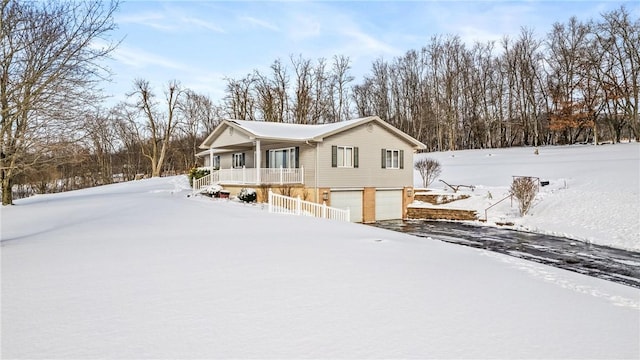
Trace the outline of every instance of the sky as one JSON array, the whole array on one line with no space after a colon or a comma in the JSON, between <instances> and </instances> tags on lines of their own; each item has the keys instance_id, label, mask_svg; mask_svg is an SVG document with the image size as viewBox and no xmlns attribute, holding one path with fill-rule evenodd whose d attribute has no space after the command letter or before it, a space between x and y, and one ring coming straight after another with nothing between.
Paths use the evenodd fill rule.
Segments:
<instances>
[{"instance_id":1,"label":"sky","mask_svg":"<svg viewBox=\"0 0 640 360\"><path fill-rule=\"evenodd\" d=\"M0 356L4 359L257 359L382 359L640 359L640 289L502 254L364 225L309 217L267 213L267 206L191 195L186 175L141 180L16 200L16 205L2 207L0 240L2 344ZM538 156L529 148L491 149L491 156L484 150L465 150L443 154L443 179L477 186L475 194L483 197L490 188L496 201L525 163L530 172L551 181L537 197L532 213L520 223L569 235L588 230L592 242L638 240L640 144L541 147ZM638 261L624 261L633 272L640 268ZM502 215L514 216L506 208Z\"/></svg>"},{"instance_id":2,"label":"sky","mask_svg":"<svg viewBox=\"0 0 640 360\"><path fill-rule=\"evenodd\" d=\"M338 54L351 59L351 71L356 83L368 73L375 59L391 60L413 49L421 49L433 35L457 34L469 46L476 41L500 40L505 35L517 37L522 27L533 29L537 35L544 36L555 22L566 22L572 15L581 20L598 19L601 13L617 9L624 4L636 19L640 16L640 2L630 1L210 1L194 1L124 0L115 17L118 28L112 35L112 40L121 42L106 65L114 72L113 82L104 85L106 94L112 96L110 102L122 101L133 88L133 81L138 78L145 79L159 92L169 81L178 80L183 86L210 97L216 104L224 97L225 78L239 79L256 70L266 73L277 58L288 64L291 56L314 60L323 58L329 61Z\"/></svg>"}]
</instances>

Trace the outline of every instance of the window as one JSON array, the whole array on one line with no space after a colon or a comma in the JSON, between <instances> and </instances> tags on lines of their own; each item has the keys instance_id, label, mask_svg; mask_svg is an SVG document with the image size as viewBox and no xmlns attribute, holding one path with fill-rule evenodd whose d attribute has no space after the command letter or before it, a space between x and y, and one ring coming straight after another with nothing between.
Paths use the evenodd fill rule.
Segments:
<instances>
[{"instance_id":1,"label":"window","mask_svg":"<svg viewBox=\"0 0 640 360\"><path fill-rule=\"evenodd\" d=\"M337 167L353 167L353 147L339 146L338 145L337 152Z\"/></svg>"},{"instance_id":2,"label":"window","mask_svg":"<svg viewBox=\"0 0 640 360\"><path fill-rule=\"evenodd\" d=\"M234 168L241 168L245 166L245 154L243 153L234 153L233 156L233 161L232 163Z\"/></svg>"},{"instance_id":3,"label":"window","mask_svg":"<svg viewBox=\"0 0 640 360\"><path fill-rule=\"evenodd\" d=\"M332 146L332 167L354 168L358 168L358 147L350 146Z\"/></svg>"},{"instance_id":4,"label":"window","mask_svg":"<svg viewBox=\"0 0 640 360\"><path fill-rule=\"evenodd\" d=\"M403 165L404 159L403 160L404 150L382 149L382 168L391 169L403 169Z\"/></svg>"},{"instance_id":5,"label":"window","mask_svg":"<svg viewBox=\"0 0 640 360\"><path fill-rule=\"evenodd\" d=\"M397 150L386 150L386 168L397 169L399 168L399 151Z\"/></svg>"},{"instance_id":6,"label":"window","mask_svg":"<svg viewBox=\"0 0 640 360\"><path fill-rule=\"evenodd\" d=\"M298 168L298 147L292 147L290 148L277 149L271 150L267 150L267 168Z\"/></svg>"},{"instance_id":7,"label":"window","mask_svg":"<svg viewBox=\"0 0 640 360\"><path fill-rule=\"evenodd\" d=\"M214 170L216 170L220 168L220 156L218 155L212 157L213 162L211 166L212 166Z\"/></svg>"}]
</instances>

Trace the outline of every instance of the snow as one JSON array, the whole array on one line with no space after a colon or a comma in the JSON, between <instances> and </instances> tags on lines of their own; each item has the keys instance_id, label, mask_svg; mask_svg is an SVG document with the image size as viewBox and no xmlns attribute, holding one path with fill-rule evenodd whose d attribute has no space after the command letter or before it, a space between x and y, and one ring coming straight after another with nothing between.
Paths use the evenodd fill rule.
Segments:
<instances>
[{"instance_id":1,"label":"snow","mask_svg":"<svg viewBox=\"0 0 640 360\"><path fill-rule=\"evenodd\" d=\"M493 226L497 223L513 223L512 229L561 236L592 243L626 249L640 251L640 143L624 143L623 144L594 146L590 145L556 146L539 147L537 156L532 148L520 148L450 151L419 154L415 158L426 157L439 160L443 173L429 186L433 193L453 195L454 191L447 187L440 179L450 184L474 185L476 189L460 188L456 194L468 194L470 198L449 203L442 207L476 210L481 219L485 219L485 210L508 195L513 176L536 176L542 181L549 181L549 186L541 186L531 211L523 217L519 215L517 201L506 200L486 211L487 225L479 221L475 224ZM416 171L415 179L416 186L421 187L422 181ZM430 206L425 203L416 206Z\"/></svg>"},{"instance_id":2,"label":"snow","mask_svg":"<svg viewBox=\"0 0 640 360\"><path fill-rule=\"evenodd\" d=\"M298 216L269 214L262 205L190 195L186 176L148 179L19 200L14 207L2 207L1 228L1 357L9 359L170 358L192 359L235 358L568 358L635 359L640 358L640 290L614 283L508 256L357 224ZM575 150L548 148L523 169L474 175L486 189L503 189L502 180L491 180L491 175L510 177L513 172L539 174L554 183L566 178L569 188L546 193L534 213L545 213L541 205L573 190L583 194L591 187L600 188L595 179L585 179L568 170L575 165L556 166L559 172L540 173L531 166L538 159L562 159L553 153ZM595 159L599 149L586 148L588 162L606 172L613 170L608 161ZM626 158L637 157L637 145L601 147ZM459 169L472 166L477 159L472 152L456 153ZM515 151L494 154L504 163L520 164ZM455 179L455 166L444 166L443 178L453 181L476 180L468 178ZM618 216L606 228L634 227ZM634 183L612 171L609 184ZM630 187L610 190L624 192L633 199ZM591 177L595 173L586 166L579 168ZM603 210L618 209L615 205L603 204ZM574 227L556 230L571 234Z\"/></svg>"},{"instance_id":3,"label":"snow","mask_svg":"<svg viewBox=\"0 0 640 360\"><path fill-rule=\"evenodd\" d=\"M229 120L254 135L259 137L277 139L313 140L314 138L321 137L326 134L340 129L347 128L357 123L365 121L371 117L348 120L336 123L322 124L301 124L279 123L261 121Z\"/></svg>"}]
</instances>

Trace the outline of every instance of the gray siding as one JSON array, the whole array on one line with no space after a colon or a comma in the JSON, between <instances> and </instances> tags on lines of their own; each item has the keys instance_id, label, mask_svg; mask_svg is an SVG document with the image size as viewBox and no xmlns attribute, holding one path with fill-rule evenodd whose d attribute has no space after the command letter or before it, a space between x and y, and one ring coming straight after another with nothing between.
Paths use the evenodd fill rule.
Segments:
<instances>
[{"instance_id":1,"label":"gray siding","mask_svg":"<svg viewBox=\"0 0 640 360\"><path fill-rule=\"evenodd\" d=\"M319 145L319 186L335 188L344 187L370 187L387 188L413 186L413 148L410 144L375 123L369 123L326 138ZM331 149L332 145L341 146L353 146L359 148L359 168L333 168ZM404 169L382 169L381 164L381 152L383 148L393 150L404 150ZM369 124L373 125L370 129Z\"/></svg>"},{"instance_id":2,"label":"gray siding","mask_svg":"<svg viewBox=\"0 0 640 360\"><path fill-rule=\"evenodd\" d=\"M249 149L245 150L237 150L229 152L221 153L215 153L220 156L220 169L228 169L232 168L233 160L233 153L245 153L245 167L250 168L254 168L254 153L255 153L253 149Z\"/></svg>"},{"instance_id":3,"label":"gray siding","mask_svg":"<svg viewBox=\"0 0 640 360\"><path fill-rule=\"evenodd\" d=\"M231 168L233 156L234 153L244 152L245 154L246 168L252 168L259 167L266 168L267 161L266 158L268 150L287 148L298 147L299 149L299 165L304 167L305 175L305 184L313 185L315 182L315 168L316 156L315 145L307 145L306 143L298 144L281 144L275 144L261 145L261 164L257 166L255 156L255 148L243 150L237 150L226 152L218 152L215 154L220 156L220 160L221 168L226 169ZM205 161L208 163L208 156Z\"/></svg>"},{"instance_id":4,"label":"gray siding","mask_svg":"<svg viewBox=\"0 0 640 360\"><path fill-rule=\"evenodd\" d=\"M215 139L215 143L216 147L224 147L231 146L243 143L251 142L252 140L243 132L229 126L227 126L221 134Z\"/></svg>"}]
</instances>

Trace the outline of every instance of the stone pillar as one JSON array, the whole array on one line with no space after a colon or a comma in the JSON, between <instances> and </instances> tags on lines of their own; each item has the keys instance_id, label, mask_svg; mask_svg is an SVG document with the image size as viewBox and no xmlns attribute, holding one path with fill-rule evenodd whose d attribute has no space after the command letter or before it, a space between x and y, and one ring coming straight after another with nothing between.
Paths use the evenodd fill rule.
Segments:
<instances>
[{"instance_id":1,"label":"stone pillar","mask_svg":"<svg viewBox=\"0 0 640 360\"><path fill-rule=\"evenodd\" d=\"M402 215L403 219L407 219L408 218L408 214L407 209L409 204L413 203L415 195L415 189L412 187L404 187L403 190L403 208Z\"/></svg>"}]
</instances>

